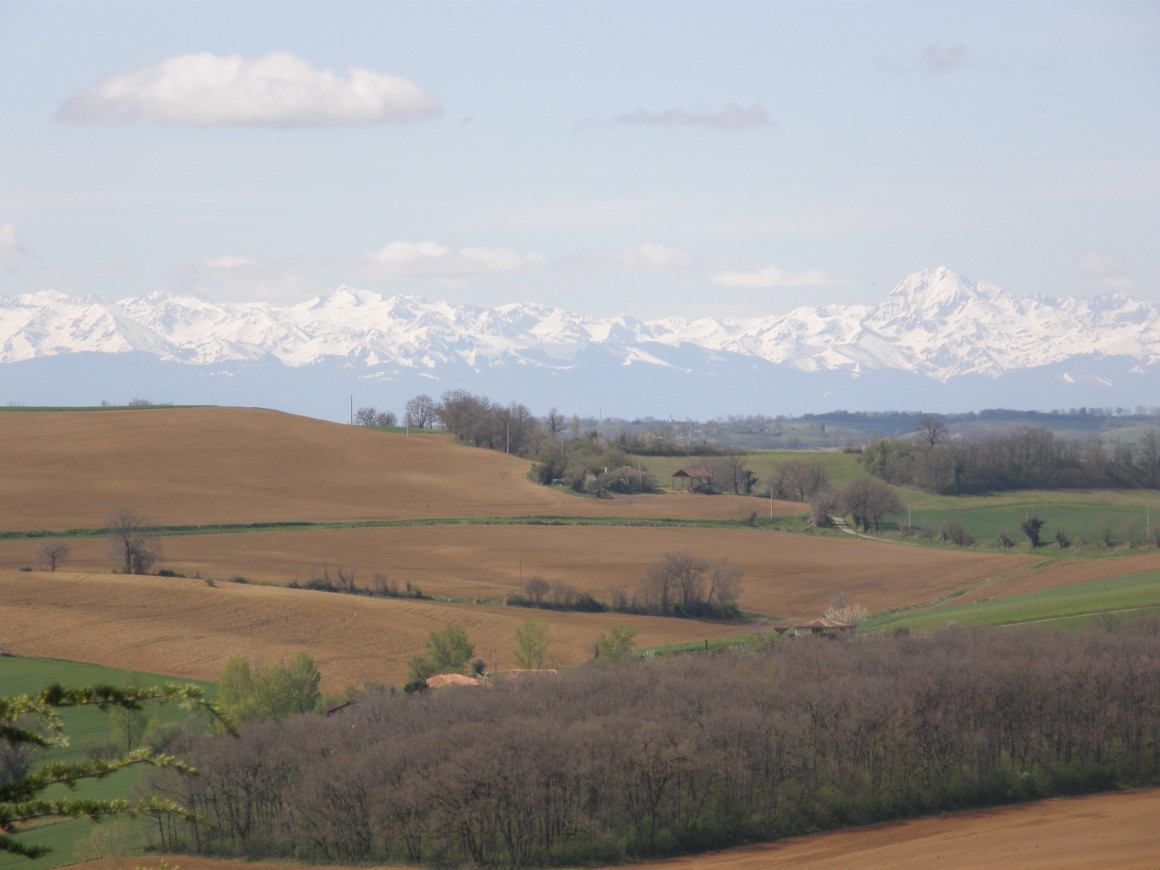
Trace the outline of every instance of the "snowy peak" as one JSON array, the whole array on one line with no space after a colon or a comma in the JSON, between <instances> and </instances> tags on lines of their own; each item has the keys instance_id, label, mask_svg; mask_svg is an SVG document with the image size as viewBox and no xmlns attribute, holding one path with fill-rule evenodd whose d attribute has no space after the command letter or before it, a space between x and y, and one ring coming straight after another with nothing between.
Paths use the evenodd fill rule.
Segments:
<instances>
[{"instance_id":1,"label":"snowy peak","mask_svg":"<svg viewBox=\"0 0 1160 870\"><path fill-rule=\"evenodd\" d=\"M595 318L536 304L510 304L491 309L402 295L390 297L345 286L295 306L280 307L264 303L219 304L194 297L157 294L110 303L49 290L0 300L0 363L81 352L115 354L135 351L182 363L203 365L267 360L290 368L337 360L367 369L436 371L447 366L466 366L477 372L513 365L551 370L572 368L595 353L618 364L686 369L694 358L709 366L727 359L813 372L843 372L854 377L873 370L901 371L942 381L969 374L990 376L1053 365L1081 356L1126 356L1146 367L1160 362L1160 310L1119 291L1092 299L1014 296L991 284L973 282L943 266L908 275L875 306L803 307L784 315L738 320L668 318L644 323L629 317Z\"/></svg>"}]
</instances>

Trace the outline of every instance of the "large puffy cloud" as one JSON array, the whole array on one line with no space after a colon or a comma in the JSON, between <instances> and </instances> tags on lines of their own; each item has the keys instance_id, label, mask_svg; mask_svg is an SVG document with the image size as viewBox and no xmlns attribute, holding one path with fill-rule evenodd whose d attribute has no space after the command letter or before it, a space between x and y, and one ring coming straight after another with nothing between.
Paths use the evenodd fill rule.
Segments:
<instances>
[{"instance_id":1,"label":"large puffy cloud","mask_svg":"<svg viewBox=\"0 0 1160 870\"><path fill-rule=\"evenodd\" d=\"M207 126L342 126L426 118L443 113L439 100L408 79L360 68L349 68L344 75L331 70L320 70L290 53L280 52L249 60L238 55L190 54L169 58L152 65L116 73L71 96L58 114L62 120L83 124L144 123Z\"/></svg>"},{"instance_id":2,"label":"large puffy cloud","mask_svg":"<svg viewBox=\"0 0 1160 870\"><path fill-rule=\"evenodd\" d=\"M0 223L0 274L9 274L17 272L21 268L22 261L35 256L34 252L23 243L19 232L15 224L10 222Z\"/></svg>"},{"instance_id":3,"label":"large puffy cloud","mask_svg":"<svg viewBox=\"0 0 1160 870\"><path fill-rule=\"evenodd\" d=\"M395 241L363 256L358 263L364 273L386 278L409 278L418 277L455 278L479 275L521 272L539 269L545 265L547 259L541 254L522 254L508 247L491 248L479 246L465 247L457 251L432 241L416 242Z\"/></svg>"},{"instance_id":4,"label":"large puffy cloud","mask_svg":"<svg viewBox=\"0 0 1160 870\"><path fill-rule=\"evenodd\" d=\"M742 288L800 288L824 286L840 286L849 282L833 279L820 269L814 268L801 271L788 271L770 265L765 267L745 269L721 269L711 276L711 281L717 285Z\"/></svg>"},{"instance_id":5,"label":"large puffy cloud","mask_svg":"<svg viewBox=\"0 0 1160 870\"><path fill-rule=\"evenodd\" d=\"M1133 278L1121 262L1107 255L1097 252L1089 252L1076 259L1075 264L1085 274L1099 280L1107 287L1112 289L1125 290L1133 289L1135 285Z\"/></svg>"}]
</instances>

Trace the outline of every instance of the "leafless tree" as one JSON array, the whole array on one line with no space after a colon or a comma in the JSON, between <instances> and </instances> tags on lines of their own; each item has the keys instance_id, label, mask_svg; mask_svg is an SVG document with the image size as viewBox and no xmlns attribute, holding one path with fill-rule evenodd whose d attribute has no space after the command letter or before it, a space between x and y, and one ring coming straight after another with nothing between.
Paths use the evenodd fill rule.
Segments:
<instances>
[{"instance_id":1,"label":"leafless tree","mask_svg":"<svg viewBox=\"0 0 1160 870\"><path fill-rule=\"evenodd\" d=\"M143 517L130 507L120 507L108 520L109 555L118 561L120 572L128 574L146 574L160 558L160 547L156 538L156 525L153 521Z\"/></svg>"},{"instance_id":2,"label":"leafless tree","mask_svg":"<svg viewBox=\"0 0 1160 870\"><path fill-rule=\"evenodd\" d=\"M705 602L712 608L730 610L736 607L736 601L740 593L742 574L741 569L729 563L728 558L723 558L709 563L708 574L708 588Z\"/></svg>"},{"instance_id":3,"label":"leafless tree","mask_svg":"<svg viewBox=\"0 0 1160 870\"><path fill-rule=\"evenodd\" d=\"M539 607L544 599L551 589L551 584L543 578L539 576L533 576L524 582L524 589L525 593L534 606Z\"/></svg>"},{"instance_id":4,"label":"leafless tree","mask_svg":"<svg viewBox=\"0 0 1160 870\"><path fill-rule=\"evenodd\" d=\"M938 443L946 439L947 433L947 427L938 417L932 414L926 414L921 417L919 434L929 447L933 447Z\"/></svg>"},{"instance_id":5,"label":"leafless tree","mask_svg":"<svg viewBox=\"0 0 1160 870\"><path fill-rule=\"evenodd\" d=\"M67 558L70 552L70 545L64 541L46 541L41 544L38 550L38 558L41 564L54 572L58 566Z\"/></svg>"},{"instance_id":6,"label":"leafless tree","mask_svg":"<svg viewBox=\"0 0 1160 870\"><path fill-rule=\"evenodd\" d=\"M421 394L406 402L403 420L404 425L410 428L428 429L434 426L437 420L437 410L435 401L428 395Z\"/></svg>"},{"instance_id":7,"label":"leafless tree","mask_svg":"<svg viewBox=\"0 0 1160 870\"><path fill-rule=\"evenodd\" d=\"M887 483L865 475L844 485L839 494L841 503L852 518L855 526L861 526L866 532L872 528L877 531L886 516L899 512L902 507L900 500L892 488Z\"/></svg>"}]
</instances>

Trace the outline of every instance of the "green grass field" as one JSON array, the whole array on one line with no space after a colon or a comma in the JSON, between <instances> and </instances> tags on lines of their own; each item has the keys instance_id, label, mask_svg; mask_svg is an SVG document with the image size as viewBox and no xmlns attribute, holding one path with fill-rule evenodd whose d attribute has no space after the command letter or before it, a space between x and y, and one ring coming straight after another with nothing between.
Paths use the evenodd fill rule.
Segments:
<instances>
[{"instance_id":1,"label":"green grass field","mask_svg":"<svg viewBox=\"0 0 1160 870\"><path fill-rule=\"evenodd\" d=\"M891 631L902 627L912 631L922 631L954 625L960 626L1041 624L1061 628L1072 628L1103 617L1107 614L1123 619L1139 614L1160 614L1160 573L1149 572L1001 599L985 600L930 609L898 611L876 616L859 626L859 631Z\"/></svg>"},{"instance_id":2,"label":"green grass field","mask_svg":"<svg viewBox=\"0 0 1160 870\"><path fill-rule=\"evenodd\" d=\"M6 696L34 693L56 682L70 688L98 684L144 686L165 683L190 683L159 675L109 669L93 665L54 660L11 657L0 657L0 693ZM57 867L77 862L78 843L99 839L123 839L128 848L138 848L143 842L139 822L124 820L105 821L98 828L87 820L55 820L35 827L20 835L21 842L51 849L50 854L38 859L0 854L0 868L20 868L28 870ZM69 745L43 753L37 764L51 761L79 762L85 759L87 749L110 742L112 731L111 717L94 706L60 710ZM129 797L145 771L141 767L119 772L105 779L83 782L71 795L102 799ZM155 704L148 709L148 714L162 722L181 722L187 714L173 705ZM49 790L44 796L50 799L71 794L63 785ZM217 692L214 684L194 683L201 686L211 698Z\"/></svg>"}]
</instances>

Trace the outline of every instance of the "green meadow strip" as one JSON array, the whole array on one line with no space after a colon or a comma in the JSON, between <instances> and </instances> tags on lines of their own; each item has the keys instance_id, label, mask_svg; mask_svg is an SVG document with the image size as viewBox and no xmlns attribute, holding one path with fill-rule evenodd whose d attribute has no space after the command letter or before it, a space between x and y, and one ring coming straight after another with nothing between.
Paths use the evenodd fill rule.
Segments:
<instances>
[{"instance_id":1,"label":"green meadow strip","mask_svg":"<svg viewBox=\"0 0 1160 870\"><path fill-rule=\"evenodd\" d=\"M148 530L155 536L184 536L238 534L267 532L453 526L579 526L666 528L712 528L729 529L752 528L783 528L785 523L760 517L753 520L710 520L535 516L503 518L499 517L429 518L348 522L274 522L239 524L189 525L158 526ZM47 538L105 538L110 533L108 528L86 529L0 531L0 541L25 540Z\"/></svg>"}]
</instances>

